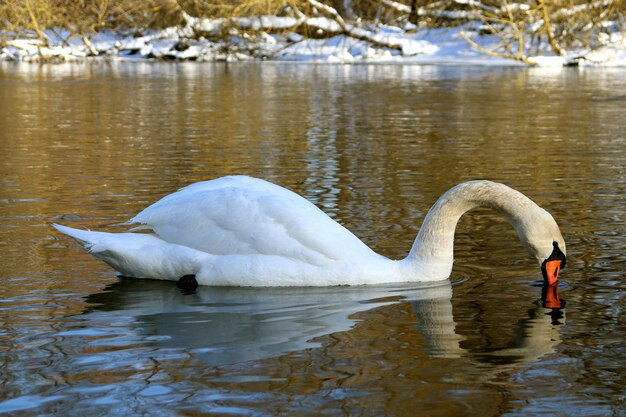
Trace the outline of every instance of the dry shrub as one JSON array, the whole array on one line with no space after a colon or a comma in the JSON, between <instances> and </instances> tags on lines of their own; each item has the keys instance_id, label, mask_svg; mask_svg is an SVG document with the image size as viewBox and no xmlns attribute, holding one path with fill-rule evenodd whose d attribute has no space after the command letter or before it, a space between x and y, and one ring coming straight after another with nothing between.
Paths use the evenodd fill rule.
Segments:
<instances>
[{"instance_id":1,"label":"dry shrub","mask_svg":"<svg viewBox=\"0 0 626 417\"><path fill-rule=\"evenodd\" d=\"M22 34L34 33L42 39L46 38L44 31L48 29L60 28L69 30L72 34L85 34L109 29L116 30L138 30L150 28L160 28L182 23L181 9L175 0L148 0L144 1L122 0L7 0L0 4L0 30Z\"/></svg>"},{"instance_id":2,"label":"dry shrub","mask_svg":"<svg viewBox=\"0 0 626 417\"><path fill-rule=\"evenodd\" d=\"M277 16L285 13L289 7L301 10L306 9L306 0L216 0L212 1L192 0L178 0L178 4L189 14L196 17L219 18L227 18L243 16L249 16L272 15Z\"/></svg>"},{"instance_id":3,"label":"dry shrub","mask_svg":"<svg viewBox=\"0 0 626 417\"><path fill-rule=\"evenodd\" d=\"M530 55L542 54L547 48L556 55L564 55L566 50L581 49L592 49L600 45L603 33L623 30L624 13L626 12L626 2L619 0L535 0L523 2L525 9L510 9L515 3L504 0L499 6L500 12L480 10L479 17L491 33L500 36L504 50L521 58ZM614 27L605 25L612 22Z\"/></svg>"}]
</instances>

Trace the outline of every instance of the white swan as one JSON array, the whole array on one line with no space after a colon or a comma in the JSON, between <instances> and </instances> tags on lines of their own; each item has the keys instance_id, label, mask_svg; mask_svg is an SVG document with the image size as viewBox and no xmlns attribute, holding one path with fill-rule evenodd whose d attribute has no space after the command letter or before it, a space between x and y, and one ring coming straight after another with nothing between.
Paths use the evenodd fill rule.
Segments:
<instances>
[{"instance_id":1,"label":"white swan","mask_svg":"<svg viewBox=\"0 0 626 417\"><path fill-rule=\"evenodd\" d=\"M140 225L127 233L110 233L85 231L54 224L57 229L75 239L87 250L125 276L169 280L183 279L191 284L231 286L309 286L354 285L399 282L446 280L452 269L454 232L459 218L466 212L476 207L490 207L503 214L514 227L523 244L541 265L544 277L551 285L557 282L559 270L565 266L565 243L556 223L551 215L522 194L502 184L486 181L472 181L459 184L444 194L429 211L409 254L405 259L396 261L377 254L354 235L304 198L286 189L263 180L242 176L229 176L188 186L163 198L134 217L127 223ZM145 229L152 230L150 234L132 232Z\"/></svg>"}]
</instances>

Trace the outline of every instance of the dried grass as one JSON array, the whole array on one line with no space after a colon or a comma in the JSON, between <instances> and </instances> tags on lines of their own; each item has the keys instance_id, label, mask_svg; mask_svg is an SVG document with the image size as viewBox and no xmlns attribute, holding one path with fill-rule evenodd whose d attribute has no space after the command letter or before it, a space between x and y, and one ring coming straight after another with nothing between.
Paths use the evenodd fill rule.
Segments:
<instances>
[{"instance_id":1,"label":"dried grass","mask_svg":"<svg viewBox=\"0 0 626 417\"><path fill-rule=\"evenodd\" d=\"M116 30L138 30L152 28L160 28L182 23L181 9L175 0L148 0L139 2L131 0L6 0L0 3L0 30L11 33L22 35L34 35L46 41L45 30L64 29L75 35L87 34L107 29Z\"/></svg>"}]
</instances>

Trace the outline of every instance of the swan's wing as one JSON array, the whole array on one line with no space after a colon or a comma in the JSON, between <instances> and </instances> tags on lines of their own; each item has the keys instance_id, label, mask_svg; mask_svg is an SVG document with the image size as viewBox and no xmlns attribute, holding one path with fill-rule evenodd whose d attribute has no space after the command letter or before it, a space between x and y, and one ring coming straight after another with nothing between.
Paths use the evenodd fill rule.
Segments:
<instances>
[{"instance_id":1,"label":"swan's wing","mask_svg":"<svg viewBox=\"0 0 626 417\"><path fill-rule=\"evenodd\" d=\"M286 189L262 180L247 177L237 176L193 184L163 198L134 217L131 222L147 225L166 241L183 245L206 252L219 255L236 254L256 254L282 256L319 265L329 260L356 259L373 255L372 251L354 235L307 200Z\"/></svg>"}]
</instances>

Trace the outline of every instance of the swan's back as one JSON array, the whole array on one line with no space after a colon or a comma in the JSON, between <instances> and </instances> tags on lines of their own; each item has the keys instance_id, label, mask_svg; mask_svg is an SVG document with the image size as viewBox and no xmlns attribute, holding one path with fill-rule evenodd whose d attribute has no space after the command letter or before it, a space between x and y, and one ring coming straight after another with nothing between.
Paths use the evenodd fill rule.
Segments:
<instances>
[{"instance_id":1,"label":"swan's back","mask_svg":"<svg viewBox=\"0 0 626 417\"><path fill-rule=\"evenodd\" d=\"M163 198L134 217L131 222L147 225L164 240L186 246L216 255L273 255L306 262L315 265L323 265L330 261L337 261L375 255L373 251L350 232L304 198L286 189L263 180L242 176L231 176L193 184Z\"/></svg>"}]
</instances>

